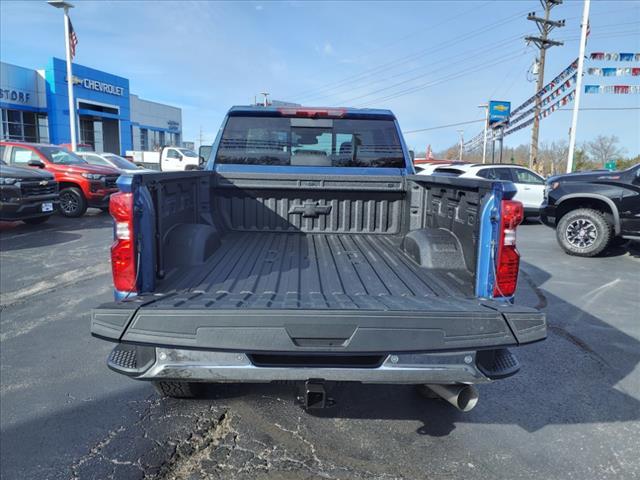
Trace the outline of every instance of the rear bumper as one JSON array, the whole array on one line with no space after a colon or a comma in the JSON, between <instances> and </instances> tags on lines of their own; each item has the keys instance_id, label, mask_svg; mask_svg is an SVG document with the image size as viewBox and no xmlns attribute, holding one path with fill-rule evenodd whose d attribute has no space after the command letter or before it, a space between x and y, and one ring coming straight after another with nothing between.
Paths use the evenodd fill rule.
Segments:
<instances>
[{"instance_id":1,"label":"rear bumper","mask_svg":"<svg viewBox=\"0 0 640 480\"><path fill-rule=\"evenodd\" d=\"M108 364L111 369L139 380L167 380L197 382L236 383L266 383L276 381L305 381L313 379L328 381L392 384L452 384L456 383L473 384L490 382L491 378L482 371L482 367L478 366L476 352L470 351L422 354L391 354L384 356L380 365L366 368L351 367L289 367L257 366L251 360L251 356L246 354L178 349L157 348L145 351L139 347L124 345L118 345L111 354ZM143 357L138 363L131 354L134 349L138 349L138 355ZM516 367L511 374L518 372Z\"/></svg>"}]
</instances>

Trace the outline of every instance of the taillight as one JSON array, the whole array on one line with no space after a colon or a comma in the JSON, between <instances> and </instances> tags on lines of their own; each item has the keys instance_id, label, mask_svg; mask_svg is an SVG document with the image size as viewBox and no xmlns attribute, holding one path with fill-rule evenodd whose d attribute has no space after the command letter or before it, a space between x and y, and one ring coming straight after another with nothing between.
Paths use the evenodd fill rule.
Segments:
<instances>
[{"instance_id":1,"label":"taillight","mask_svg":"<svg viewBox=\"0 0 640 480\"><path fill-rule=\"evenodd\" d=\"M524 211L522 203L518 201L508 200L503 200L501 204L501 221L499 233L499 239L497 251L496 268L496 276L494 290L494 296L505 297L512 296L516 291L518 277L520 256L516 246L516 228L522 221L524 217Z\"/></svg>"},{"instance_id":2,"label":"taillight","mask_svg":"<svg viewBox=\"0 0 640 480\"><path fill-rule=\"evenodd\" d=\"M111 253L112 271L115 288L119 291L132 292L136 292L136 273L135 248L133 230L133 193L128 193L118 192L111 195L109 209L110 213L114 220L115 226L114 231L115 237L114 242L111 247Z\"/></svg>"}]
</instances>

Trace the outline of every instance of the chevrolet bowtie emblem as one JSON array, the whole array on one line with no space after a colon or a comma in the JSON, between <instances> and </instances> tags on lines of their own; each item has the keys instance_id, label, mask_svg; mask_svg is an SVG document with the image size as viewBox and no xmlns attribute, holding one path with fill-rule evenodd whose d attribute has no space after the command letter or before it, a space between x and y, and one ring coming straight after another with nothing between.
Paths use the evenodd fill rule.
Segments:
<instances>
[{"instance_id":1,"label":"chevrolet bowtie emblem","mask_svg":"<svg viewBox=\"0 0 640 480\"><path fill-rule=\"evenodd\" d=\"M39 185L44 186L48 184L48 181L46 180L42 180L44 181L40 181L39 184Z\"/></svg>"},{"instance_id":2,"label":"chevrolet bowtie emblem","mask_svg":"<svg viewBox=\"0 0 640 480\"><path fill-rule=\"evenodd\" d=\"M74 75L72 75L72 83L75 85L84 83L82 82L84 81L80 78ZM68 81L68 77L65 77L65 81Z\"/></svg>"}]
</instances>

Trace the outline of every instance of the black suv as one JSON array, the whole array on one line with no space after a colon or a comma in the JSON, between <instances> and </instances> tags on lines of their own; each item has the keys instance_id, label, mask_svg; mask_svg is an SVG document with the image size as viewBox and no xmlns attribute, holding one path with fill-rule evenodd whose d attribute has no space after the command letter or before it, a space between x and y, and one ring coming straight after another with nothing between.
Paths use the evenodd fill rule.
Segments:
<instances>
[{"instance_id":1,"label":"black suv","mask_svg":"<svg viewBox=\"0 0 640 480\"><path fill-rule=\"evenodd\" d=\"M640 163L626 170L617 172L598 171L552 177L547 180L541 218L546 225L556 228L556 234L559 244L568 254L587 257L594 256L600 253L610 244L621 243L629 239L640 240Z\"/></svg>"},{"instance_id":2,"label":"black suv","mask_svg":"<svg viewBox=\"0 0 640 480\"><path fill-rule=\"evenodd\" d=\"M56 210L58 206L58 184L51 173L38 169L8 166L0 159L0 220L7 220L12 221L21 220L29 224L37 224L45 222Z\"/></svg>"}]
</instances>

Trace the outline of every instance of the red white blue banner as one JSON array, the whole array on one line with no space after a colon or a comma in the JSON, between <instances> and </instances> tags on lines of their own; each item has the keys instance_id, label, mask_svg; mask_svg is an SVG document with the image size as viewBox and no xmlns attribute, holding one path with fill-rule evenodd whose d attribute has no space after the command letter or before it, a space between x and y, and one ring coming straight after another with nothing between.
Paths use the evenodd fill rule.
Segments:
<instances>
[{"instance_id":1,"label":"red white blue banner","mask_svg":"<svg viewBox=\"0 0 640 480\"><path fill-rule=\"evenodd\" d=\"M602 94L606 93L619 94L636 94L640 93L640 85L585 85L584 90L585 94Z\"/></svg>"},{"instance_id":2,"label":"red white blue banner","mask_svg":"<svg viewBox=\"0 0 640 480\"><path fill-rule=\"evenodd\" d=\"M629 67L618 68L614 67L608 68L587 68L587 74L593 76L640 76L640 67L631 68Z\"/></svg>"},{"instance_id":3,"label":"red white blue banner","mask_svg":"<svg viewBox=\"0 0 640 480\"><path fill-rule=\"evenodd\" d=\"M618 52L594 52L589 55L590 60L613 61L640 61L640 53Z\"/></svg>"}]
</instances>

